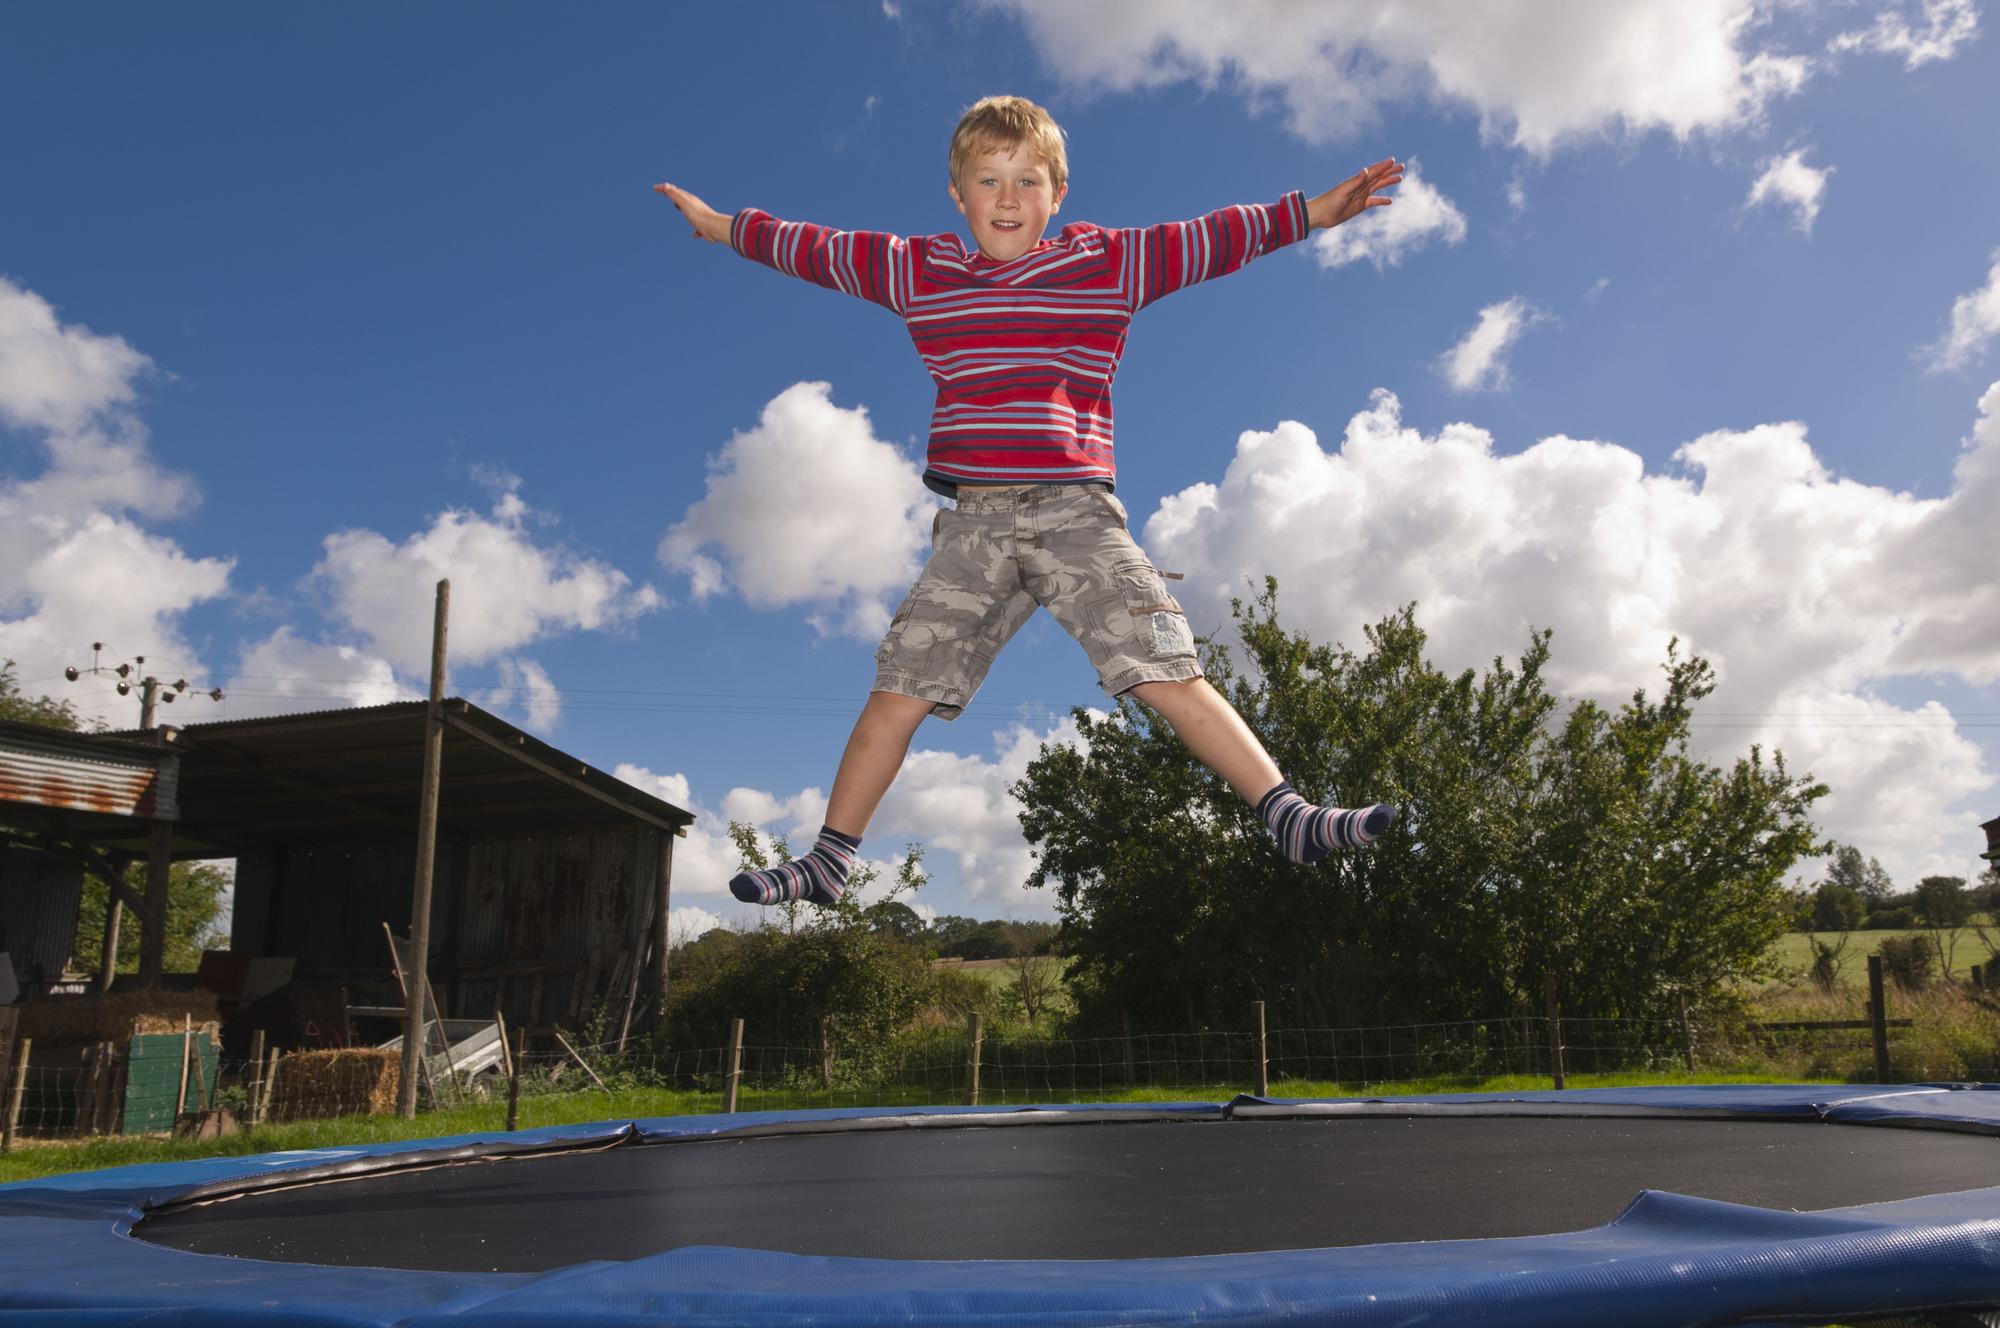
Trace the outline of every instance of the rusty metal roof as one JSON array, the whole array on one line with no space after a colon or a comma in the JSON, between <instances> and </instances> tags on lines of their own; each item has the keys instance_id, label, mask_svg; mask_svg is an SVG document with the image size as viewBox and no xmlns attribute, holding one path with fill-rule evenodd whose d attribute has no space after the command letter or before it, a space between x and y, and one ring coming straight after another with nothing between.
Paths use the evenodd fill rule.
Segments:
<instances>
[{"instance_id":1,"label":"rusty metal roof","mask_svg":"<svg viewBox=\"0 0 2000 1328\"><path fill-rule=\"evenodd\" d=\"M183 856L225 856L281 842L324 842L415 835L418 816L427 702L413 701L366 707L194 724L159 731L161 743L181 756L176 853ZM462 698L446 699L438 820L440 837L472 839L593 829L642 827L671 832L692 824L695 816L549 745ZM109 743L147 742L152 735L130 731L102 736Z\"/></svg>"},{"instance_id":2,"label":"rusty metal roof","mask_svg":"<svg viewBox=\"0 0 2000 1328\"><path fill-rule=\"evenodd\" d=\"M173 819L177 815L175 766L171 753L149 735L139 742L10 721L0 721L0 804L11 807L14 819L47 820L65 813L87 813L101 816Z\"/></svg>"}]
</instances>

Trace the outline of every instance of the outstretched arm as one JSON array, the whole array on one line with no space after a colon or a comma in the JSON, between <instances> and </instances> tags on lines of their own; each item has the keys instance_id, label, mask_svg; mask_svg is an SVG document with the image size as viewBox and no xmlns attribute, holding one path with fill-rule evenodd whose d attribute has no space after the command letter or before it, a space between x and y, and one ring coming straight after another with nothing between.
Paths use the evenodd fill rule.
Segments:
<instances>
[{"instance_id":1,"label":"outstretched arm","mask_svg":"<svg viewBox=\"0 0 2000 1328\"><path fill-rule=\"evenodd\" d=\"M714 243L729 243L732 217L716 211L695 195L670 183L658 183L653 189L667 198L691 225L694 237Z\"/></svg>"},{"instance_id":2,"label":"outstretched arm","mask_svg":"<svg viewBox=\"0 0 2000 1328\"><path fill-rule=\"evenodd\" d=\"M674 204L699 239L730 246L743 256L784 273L883 305L900 314L911 279L911 242L885 233L840 231L807 223L782 221L753 207L732 216L716 211L698 197L674 185L662 182L653 188Z\"/></svg>"},{"instance_id":3,"label":"outstretched arm","mask_svg":"<svg viewBox=\"0 0 2000 1328\"><path fill-rule=\"evenodd\" d=\"M1309 226L1316 229L1333 227L1359 216L1368 209L1390 205L1394 200L1378 192L1400 183L1403 179L1404 167L1392 157L1376 163L1307 202L1306 209Z\"/></svg>"}]
</instances>

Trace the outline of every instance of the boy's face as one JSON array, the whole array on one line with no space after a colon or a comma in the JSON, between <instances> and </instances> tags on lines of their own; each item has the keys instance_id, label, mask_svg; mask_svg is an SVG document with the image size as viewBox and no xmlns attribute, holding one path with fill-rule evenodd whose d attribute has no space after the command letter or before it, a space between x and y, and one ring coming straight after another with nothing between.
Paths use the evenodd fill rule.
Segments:
<instances>
[{"instance_id":1,"label":"boy's face","mask_svg":"<svg viewBox=\"0 0 2000 1328\"><path fill-rule=\"evenodd\" d=\"M1021 256L1039 244L1049 220L1058 211L1066 189L1055 189L1047 162L1028 145L1019 144L977 152L967 161L960 179L951 184L951 197L967 219L979 251L990 260L1005 261Z\"/></svg>"}]
</instances>

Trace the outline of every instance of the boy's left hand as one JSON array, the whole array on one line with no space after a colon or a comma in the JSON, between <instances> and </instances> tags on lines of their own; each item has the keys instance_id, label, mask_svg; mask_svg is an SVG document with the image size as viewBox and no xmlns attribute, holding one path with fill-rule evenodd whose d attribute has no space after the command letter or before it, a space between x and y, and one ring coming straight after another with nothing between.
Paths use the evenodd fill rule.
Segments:
<instances>
[{"instance_id":1,"label":"boy's left hand","mask_svg":"<svg viewBox=\"0 0 2000 1328\"><path fill-rule=\"evenodd\" d=\"M1354 176L1308 201L1306 206L1308 225L1315 229L1335 226L1352 219L1370 208L1389 206L1394 200L1377 192L1402 182L1404 167L1392 157L1365 168Z\"/></svg>"}]
</instances>

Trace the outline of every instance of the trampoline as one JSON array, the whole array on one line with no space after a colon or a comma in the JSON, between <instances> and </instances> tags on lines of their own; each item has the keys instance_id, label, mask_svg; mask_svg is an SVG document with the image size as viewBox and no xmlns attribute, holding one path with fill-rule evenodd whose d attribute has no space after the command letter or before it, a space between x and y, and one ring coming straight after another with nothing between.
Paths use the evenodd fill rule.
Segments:
<instances>
[{"instance_id":1,"label":"trampoline","mask_svg":"<svg viewBox=\"0 0 2000 1328\"><path fill-rule=\"evenodd\" d=\"M70 1323L376 1325L1008 1324L1634 1325L1820 1323L1927 1314L1937 1323L1981 1324L2000 1289L2000 1085L1919 1085L1876 1088L1730 1086L1303 1101L1243 1098L1224 1104L820 1111L675 1118L123 1168L0 1186L0 1316L8 1325Z\"/></svg>"}]
</instances>

